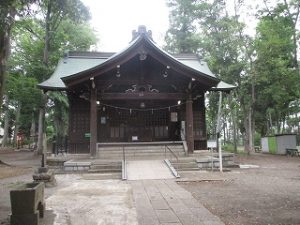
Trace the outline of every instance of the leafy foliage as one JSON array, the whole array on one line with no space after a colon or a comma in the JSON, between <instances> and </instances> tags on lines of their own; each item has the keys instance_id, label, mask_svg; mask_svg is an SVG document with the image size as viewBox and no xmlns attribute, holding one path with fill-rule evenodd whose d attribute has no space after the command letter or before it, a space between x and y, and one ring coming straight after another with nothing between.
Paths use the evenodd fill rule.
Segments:
<instances>
[{"instance_id":1,"label":"leafy foliage","mask_svg":"<svg viewBox=\"0 0 300 225\"><path fill-rule=\"evenodd\" d=\"M285 12L284 6L280 5L274 9L274 14L262 17L257 27L256 46L257 59L255 62L255 69L259 75L257 78L257 87L260 91L255 106L257 111L259 112L257 120L259 128L263 134L272 133L272 126L270 116L277 126L276 132L281 132L281 125L285 120L290 111L289 104L299 98L298 93L299 75L293 64L293 55L291 54L293 51L294 45L292 41L293 31L292 19L289 17L284 17L281 15ZM269 120L269 124L264 123L265 119Z\"/></svg>"},{"instance_id":2,"label":"leafy foliage","mask_svg":"<svg viewBox=\"0 0 300 225\"><path fill-rule=\"evenodd\" d=\"M170 19L170 28L166 36L167 48L174 52L184 52L187 48L189 52L197 53L208 62L212 71L221 79L229 83L236 84L237 87L230 101L225 99L223 103L224 112L223 117L226 122L237 121L240 133L245 135L245 144L253 143L255 130L261 135L283 132L290 129L286 125L293 124L300 128L298 120L299 107L297 103L299 98L299 91L297 87L299 83L298 46L297 45L299 38L297 27L300 9L299 1L290 1L280 0L271 4L265 0L257 14L259 21L255 38L245 34L246 25L241 22L237 7L244 4L242 0L234 3L235 12L233 16L229 14L226 7L227 1L221 0L210 1L206 0L191 1L185 0L169 0L169 4L171 12ZM213 133L217 108L217 96L210 92L209 97L207 117L208 123L208 133ZM189 48L184 47L186 42L190 44ZM230 116L236 111L234 118Z\"/></svg>"},{"instance_id":3,"label":"leafy foliage","mask_svg":"<svg viewBox=\"0 0 300 225\"><path fill-rule=\"evenodd\" d=\"M17 21L13 29L12 53L9 64L9 79L8 77L6 92L9 96L11 107L16 109L17 105L21 105L20 129L29 135L32 118L33 115L37 124L38 111L44 104L41 91L38 89L37 84L45 80L52 74L59 59L66 50L87 50L96 43L97 39L92 29L87 22L90 17L88 9L78 0L46 0L37 5L38 9L35 14L28 15ZM47 104L47 122L48 130L54 130L56 135L66 135L66 131L68 126L68 101L64 93L55 93L49 92L48 96L49 100Z\"/></svg>"}]
</instances>

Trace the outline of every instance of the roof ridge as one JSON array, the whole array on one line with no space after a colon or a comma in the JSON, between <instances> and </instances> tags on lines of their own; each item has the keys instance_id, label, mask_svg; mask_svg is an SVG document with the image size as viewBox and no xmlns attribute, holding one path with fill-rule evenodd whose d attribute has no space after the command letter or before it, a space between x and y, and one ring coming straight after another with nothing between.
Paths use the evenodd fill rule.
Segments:
<instances>
[{"instance_id":1,"label":"roof ridge","mask_svg":"<svg viewBox=\"0 0 300 225\"><path fill-rule=\"evenodd\" d=\"M116 53L114 52L100 52L92 51L94 52L88 51L72 51L68 52L68 58L72 58L77 57L81 58L82 57L92 58L103 57L109 57Z\"/></svg>"}]
</instances>

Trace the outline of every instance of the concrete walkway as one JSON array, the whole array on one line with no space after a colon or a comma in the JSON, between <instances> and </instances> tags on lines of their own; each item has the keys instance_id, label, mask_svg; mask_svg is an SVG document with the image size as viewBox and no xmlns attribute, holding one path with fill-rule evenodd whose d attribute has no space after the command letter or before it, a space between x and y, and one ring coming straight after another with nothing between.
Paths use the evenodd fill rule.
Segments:
<instances>
[{"instance_id":1,"label":"concrete walkway","mask_svg":"<svg viewBox=\"0 0 300 225\"><path fill-rule=\"evenodd\" d=\"M130 183L133 189L133 195L137 212L138 220L139 225L225 225L217 216L215 216L211 213L188 192L182 188L173 180L145 180L143 181L131 181Z\"/></svg>"},{"instance_id":2,"label":"concrete walkway","mask_svg":"<svg viewBox=\"0 0 300 225\"><path fill-rule=\"evenodd\" d=\"M132 195L132 189L129 184L120 180L85 180L79 175L57 175L56 177L59 186L54 189L52 195L46 199L46 207L47 211L51 210L51 213L54 214L54 221L51 223L46 223L46 225L130 225L138 225L137 216Z\"/></svg>"},{"instance_id":3,"label":"concrete walkway","mask_svg":"<svg viewBox=\"0 0 300 225\"><path fill-rule=\"evenodd\" d=\"M135 180L154 179L173 179L174 177L171 172L169 168L168 168L163 160L144 160L140 161L127 161L127 179L130 180Z\"/></svg>"},{"instance_id":4,"label":"concrete walkway","mask_svg":"<svg viewBox=\"0 0 300 225\"><path fill-rule=\"evenodd\" d=\"M80 175L57 175L58 187L52 189L52 193L46 200L47 211L52 213L54 220L50 223L45 223L45 225L141 225L224 225L219 218L215 216L211 213L188 192L177 184L175 179L161 180L139 180L131 181L109 180L86 180Z\"/></svg>"}]
</instances>

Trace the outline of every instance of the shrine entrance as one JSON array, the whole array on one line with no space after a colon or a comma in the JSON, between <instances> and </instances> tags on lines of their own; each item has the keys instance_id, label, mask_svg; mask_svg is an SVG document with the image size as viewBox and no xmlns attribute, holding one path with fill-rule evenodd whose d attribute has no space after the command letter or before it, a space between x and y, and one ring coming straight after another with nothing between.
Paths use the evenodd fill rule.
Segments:
<instances>
[{"instance_id":1,"label":"shrine entrance","mask_svg":"<svg viewBox=\"0 0 300 225\"><path fill-rule=\"evenodd\" d=\"M164 141L173 141L180 140L180 123L179 118L180 110L180 106L174 106L170 107L166 106L149 108L144 108L146 104L145 102L140 103L141 108L134 108L122 107L114 105L104 104L100 106L98 112L100 124L98 128L101 132L99 132L98 141L101 142L141 142Z\"/></svg>"}]
</instances>

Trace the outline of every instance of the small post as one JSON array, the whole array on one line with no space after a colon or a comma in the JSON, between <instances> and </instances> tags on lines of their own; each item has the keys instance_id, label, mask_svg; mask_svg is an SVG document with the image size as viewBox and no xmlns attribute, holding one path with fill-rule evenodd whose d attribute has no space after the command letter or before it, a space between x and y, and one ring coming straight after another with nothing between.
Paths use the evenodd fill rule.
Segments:
<instances>
[{"instance_id":1,"label":"small post","mask_svg":"<svg viewBox=\"0 0 300 225\"><path fill-rule=\"evenodd\" d=\"M219 159L219 164L220 172L223 172L222 157L221 141L221 137L219 132L217 135L218 145Z\"/></svg>"},{"instance_id":2,"label":"small post","mask_svg":"<svg viewBox=\"0 0 300 225\"><path fill-rule=\"evenodd\" d=\"M213 158L213 148L211 148L211 171L213 171L214 164L213 166L214 163Z\"/></svg>"},{"instance_id":3,"label":"small post","mask_svg":"<svg viewBox=\"0 0 300 225\"><path fill-rule=\"evenodd\" d=\"M220 133L221 129L221 118L222 110L221 112L222 108L222 93L223 92L219 91L219 102L218 109L217 126L216 130L217 136L217 146L219 154L219 164L220 172L223 172L222 158L221 141L221 137Z\"/></svg>"}]
</instances>

